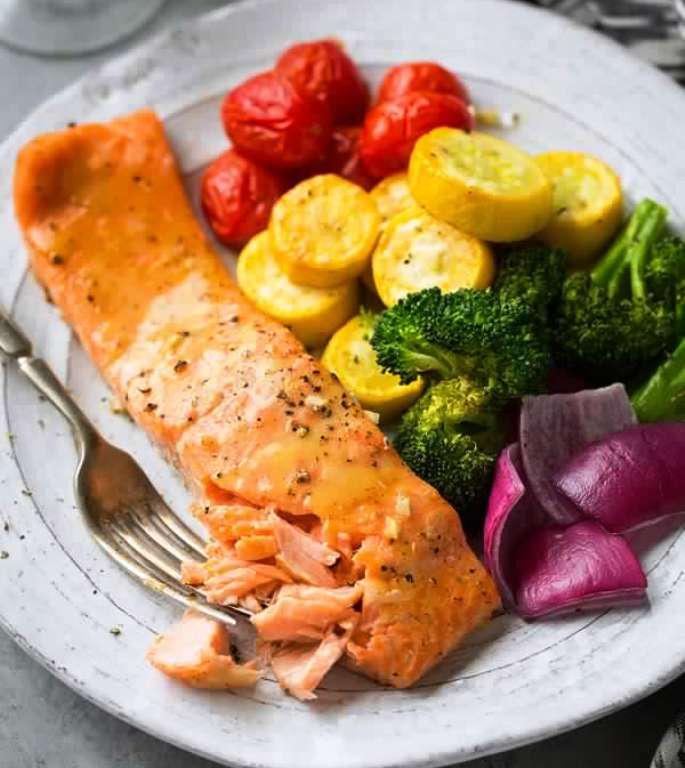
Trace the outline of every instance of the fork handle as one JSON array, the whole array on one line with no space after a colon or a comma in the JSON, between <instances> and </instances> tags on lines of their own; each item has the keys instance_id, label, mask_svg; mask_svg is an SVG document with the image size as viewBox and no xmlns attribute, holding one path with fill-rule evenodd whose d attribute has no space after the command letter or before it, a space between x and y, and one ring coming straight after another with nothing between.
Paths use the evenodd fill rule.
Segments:
<instances>
[{"instance_id":1,"label":"fork handle","mask_svg":"<svg viewBox=\"0 0 685 768\"><path fill-rule=\"evenodd\" d=\"M81 451L96 437L95 429L87 418L46 363L41 359L33 356L31 343L26 336L4 313L0 310L0 352L16 362L18 368L40 393L58 409L69 422L74 432L75 437Z\"/></svg>"}]
</instances>

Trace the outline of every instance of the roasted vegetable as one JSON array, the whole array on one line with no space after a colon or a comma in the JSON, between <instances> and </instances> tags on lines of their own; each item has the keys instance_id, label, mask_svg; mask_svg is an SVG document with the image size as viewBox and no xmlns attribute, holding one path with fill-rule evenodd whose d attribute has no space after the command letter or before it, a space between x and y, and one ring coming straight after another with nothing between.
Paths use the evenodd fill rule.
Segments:
<instances>
[{"instance_id":1,"label":"roasted vegetable","mask_svg":"<svg viewBox=\"0 0 685 768\"><path fill-rule=\"evenodd\" d=\"M611 434L576 453L553 477L554 487L586 517L596 519L607 531L621 533L657 522L668 516L681 515L685 509L685 422L637 425Z\"/></svg>"},{"instance_id":2,"label":"roasted vegetable","mask_svg":"<svg viewBox=\"0 0 685 768\"><path fill-rule=\"evenodd\" d=\"M291 328L294 334L308 347L316 347L322 344L356 312L359 304L359 289L355 280L336 287L326 289L301 286L293 283L278 265L269 242L268 232L262 232L250 240L241 252L237 265L237 282L244 294L263 312Z\"/></svg>"},{"instance_id":3,"label":"roasted vegetable","mask_svg":"<svg viewBox=\"0 0 685 768\"><path fill-rule=\"evenodd\" d=\"M410 191L406 172L400 172L387 177L380 181L371 189L370 193L376 203L381 219L381 230L383 230L391 218L404 211L417 205L412 196Z\"/></svg>"},{"instance_id":4,"label":"roasted vegetable","mask_svg":"<svg viewBox=\"0 0 685 768\"><path fill-rule=\"evenodd\" d=\"M466 103L470 103L470 95L465 85L459 77L436 62L426 61L417 61L397 65L387 70L379 86L378 101L386 101L413 91L429 91L435 93L446 93L456 96Z\"/></svg>"},{"instance_id":5,"label":"roasted vegetable","mask_svg":"<svg viewBox=\"0 0 685 768\"><path fill-rule=\"evenodd\" d=\"M224 129L236 149L243 155L270 168L281 169L291 169L322 161L326 157L332 129L330 108L324 103L300 91L288 80L276 72L268 71L251 77L227 93L222 103L221 113Z\"/></svg>"},{"instance_id":6,"label":"roasted vegetable","mask_svg":"<svg viewBox=\"0 0 685 768\"><path fill-rule=\"evenodd\" d=\"M407 385L402 385L396 376L383 372L376 361L376 356L370 344L370 340L375 322L375 316L369 312L363 311L337 331L329 341L321 360L327 368L337 375L345 389L357 398L363 407L378 414L382 420L389 420L397 416L409 407L420 395L425 384L420 378Z\"/></svg>"},{"instance_id":7,"label":"roasted vegetable","mask_svg":"<svg viewBox=\"0 0 685 768\"><path fill-rule=\"evenodd\" d=\"M503 300L492 290L479 291L466 289L443 295L437 287L409 295L380 316L371 341L383 369L398 375L405 384L412 381L420 374L427 373L436 378L468 377L485 392L491 402L501 403L539 390L550 363L550 353L546 330L540 323L536 311L522 298Z\"/></svg>"},{"instance_id":8,"label":"roasted vegetable","mask_svg":"<svg viewBox=\"0 0 685 768\"><path fill-rule=\"evenodd\" d=\"M623 537L608 533L598 522L583 520L567 527L553 526L538 528L526 537L517 549L514 567L514 580L516 584L516 612L525 619L532 619L573 612L584 609L591 610L636 604L645 598L647 581L638 559L628 543Z\"/></svg>"},{"instance_id":9,"label":"roasted vegetable","mask_svg":"<svg viewBox=\"0 0 685 768\"><path fill-rule=\"evenodd\" d=\"M674 307L675 319L675 334L678 339L685 337L685 241L675 236L667 236L658 241L652 250L645 268L645 282L649 293L667 302Z\"/></svg>"},{"instance_id":10,"label":"roasted vegetable","mask_svg":"<svg viewBox=\"0 0 685 768\"><path fill-rule=\"evenodd\" d=\"M292 45L279 56L275 68L276 72L290 81L297 90L325 105L331 111L335 125L355 123L363 119L369 100L369 89L358 67L345 51L341 43L334 39L322 39Z\"/></svg>"},{"instance_id":11,"label":"roasted vegetable","mask_svg":"<svg viewBox=\"0 0 685 768\"><path fill-rule=\"evenodd\" d=\"M372 176L379 179L405 169L417 139L438 126L453 126L459 129L470 130L473 126L473 118L465 102L453 94L425 91L410 91L375 105L366 115L361 136L361 158L367 172Z\"/></svg>"},{"instance_id":12,"label":"roasted vegetable","mask_svg":"<svg viewBox=\"0 0 685 768\"><path fill-rule=\"evenodd\" d=\"M676 260L668 255L664 245L658 271L650 273L648 266L651 254L662 233L666 217L666 209L651 200L644 200L639 204L621 235L590 273L580 272L570 276L565 282L554 325L554 341L555 355L559 364L579 373L596 384L624 381L638 372L642 366L658 358L672 348L676 340L676 310L673 291L667 291L668 272L664 275L665 264Z\"/></svg>"},{"instance_id":13,"label":"roasted vegetable","mask_svg":"<svg viewBox=\"0 0 685 768\"><path fill-rule=\"evenodd\" d=\"M287 182L283 176L241 156L238 152L232 149L225 152L210 164L203 175L201 185L201 206L207 222L218 239L229 247L241 247L253 236L267 228L272 207L287 188Z\"/></svg>"},{"instance_id":14,"label":"roasted vegetable","mask_svg":"<svg viewBox=\"0 0 685 768\"><path fill-rule=\"evenodd\" d=\"M540 321L546 325L548 321L548 311L558 300L566 273L565 268L566 258L563 251L538 244L530 244L509 250L500 257L494 288L502 301L522 299L539 315Z\"/></svg>"},{"instance_id":15,"label":"roasted vegetable","mask_svg":"<svg viewBox=\"0 0 685 768\"><path fill-rule=\"evenodd\" d=\"M654 422L674 420L685 420L685 338L683 338L675 350L656 370L649 379L638 388L633 394L631 400L634 409L640 422Z\"/></svg>"},{"instance_id":16,"label":"roasted vegetable","mask_svg":"<svg viewBox=\"0 0 685 768\"><path fill-rule=\"evenodd\" d=\"M462 377L441 382L435 385L414 405L406 412L400 424L395 441L395 446L406 463L421 477L432 485L456 508L467 527L480 522L487 497L495 461L504 441L503 433L499 425L497 412L489 406L487 393Z\"/></svg>"},{"instance_id":17,"label":"roasted vegetable","mask_svg":"<svg viewBox=\"0 0 685 768\"><path fill-rule=\"evenodd\" d=\"M392 217L387 223L372 257L373 280L377 293L386 306L391 306L404 296L426 288L436 287L445 292L454 291L461 288L485 288L491 284L495 273L495 264L492 252L487 244L434 217L416 206Z\"/></svg>"},{"instance_id":18,"label":"roasted vegetable","mask_svg":"<svg viewBox=\"0 0 685 768\"><path fill-rule=\"evenodd\" d=\"M453 128L439 127L419 138L412 153L409 168L409 183L413 198L431 214L476 237L493 242L513 242L526 239L545 227L552 216L552 187L542 169L531 156L505 141L483 133L468 133Z\"/></svg>"},{"instance_id":19,"label":"roasted vegetable","mask_svg":"<svg viewBox=\"0 0 685 768\"><path fill-rule=\"evenodd\" d=\"M537 236L549 245L563 249L575 265L587 264L597 256L620 226L622 214L622 192L619 178L609 166L596 158L580 152L555 152L543 153L535 158L553 186L554 214L546 227Z\"/></svg>"},{"instance_id":20,"label":"roasted vegetable","mask_svg":"<svg viewBox=\"0 0 685 768\"><path fill-rule=\"evenodd\" d=\"M269 228L271 243L280 266L294 283L321 288L338 286L360 275L366 266L378 236L380 220L374 201L361 187L333 174L322 174L302 181L282 196L273 208Z\"/></svg>"}]
</instances>

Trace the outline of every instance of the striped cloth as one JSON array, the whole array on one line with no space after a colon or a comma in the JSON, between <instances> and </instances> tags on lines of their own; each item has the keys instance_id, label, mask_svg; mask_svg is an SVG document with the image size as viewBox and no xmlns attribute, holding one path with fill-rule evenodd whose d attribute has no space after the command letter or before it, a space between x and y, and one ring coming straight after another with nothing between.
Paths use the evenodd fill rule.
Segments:
<instances>
[{"instance_id":1,"label":"striped cloth","mask_svg":"<svg viewBox=\"0 0 685 768\"><path fill-rule=\"evenodd\" d=\"M677 719L664 735L651 764L650 768L685 768L685 713Z\"/></svg>"},{"instance_id":2,"label":"striped cloth","mask_svg":"<svg viewBox=\"0 0 685 768\"><path fill-rule=\"evenodd\" d=\"M625 45L637 56L660 68L685 86L685 0L528 0L536 4L565 15L581 23L594 28L612 37Z\"/></svg>"}]
</instances>

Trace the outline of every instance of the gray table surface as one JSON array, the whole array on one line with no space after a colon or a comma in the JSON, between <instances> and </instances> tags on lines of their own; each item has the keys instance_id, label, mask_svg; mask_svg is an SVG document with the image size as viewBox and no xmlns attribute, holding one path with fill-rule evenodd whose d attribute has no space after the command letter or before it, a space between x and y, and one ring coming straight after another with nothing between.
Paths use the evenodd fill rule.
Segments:
<instances>
[{"instance_id":1,"label":"gray table surface","mask_svg":"<svg viewBox=\"0 0 685 768\"><path fill-rule=\"evenodd\" d=\"M213 764L182 752L120 722L79 697L39 666L0 632L0 768L200 768L209 768ZM662 732L685 704L685 677L648 699L624 711L576 731L539 744L469 764L471 768L647 768ZM4 136L40 102L97 64L176 20L209 10L223 4L214 0L170 0L157 18L126 43L99 55L69 60L42 59L19 54L0 47L0 137ZM607 675L620 673L609 669Z\"/></svg>"}]
</instances>

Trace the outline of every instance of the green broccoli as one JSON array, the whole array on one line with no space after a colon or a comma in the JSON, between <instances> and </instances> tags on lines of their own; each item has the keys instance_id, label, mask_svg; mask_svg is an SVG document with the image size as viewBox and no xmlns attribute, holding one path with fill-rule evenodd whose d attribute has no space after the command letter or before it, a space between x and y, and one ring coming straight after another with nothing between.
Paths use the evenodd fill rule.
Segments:
<instances>
[{"instance_id":1,"label":"green broccoli","mask_svg":"<svg viewBox=\"0 0 685 768\"><path fill-rule=\"evenodd\" d=\"M633 393L631 400L633 407L640 422L649 422L685 420L685 336L676 349L656 370L648 380Z\"/></svg>"},{"instance_id":2,"label":"green broccoli","mask_svg":"<svg viewBox=\"0 0 685 768\"><path fill-rule=\"evenodd\" d=\"M625 229L611 248L590 273L579 272L568 277L564 284L554 323L554 346L556 359L559 364L583 375L595 383L606 383L631 377L644 365L658 358L672 347L677 337L674 300L661 287L658 293L655 288L669 282L663 271L676 259L667 255L666 245L662 246L661 266L650 272L649 265L665 223L667 210L651 200L644 200L636 208Z\"/></svg>"},{"instance_id":3,"label":"green broccoli","mask_svg":"<svg viewBox=\"0 0 685 768\"><path fill-rule=\"evenodd\" d=\"M538 312L542 323L548 324L548 309L558 300L566 274L566 257L563 251L538 244L530 244L506 252L499 258L497 276L493 287L502 302L520 298Z\"/></svg>"},{"instance_id":4,"label":"green broccoli","mask_svg":"<svg viewBox=\"0 0 685 768\"><path fill-rule=\"evenodd\" d=\"M466 526L481 522L496 458L504 443L504 436L498 422L497 412L490 406L486 393L465 379L451 379L433 385L403 416L395 440L395 446L404 460L416 473L439 491L459 512Z\"/></svg>"},{"instance_id":5,"label":"green broccoli","mask_svg":"<svg viewBox=\"0 0 685 768\"><path fill-rule=\"evenodd\" d=\"M429 374L435 379L467 377L484 389L491 400L500 403L538 390L549 366L550 354L547 333L538 321L537 311L529 306L524 297L502 301L495 291L465 289L443 295L436 287L408 295L379 317L371 342L381 368L399 376L403 383L409 383L421 374Z\"/></svg>"},{"instance_id":6,"label":"green broccoli","mask_svg":"<svg viewBox=\"0 0 685 768\"><path fill-rule=\"evenodd\" d=\"M644 278L649 294L673 307L675 315L675 336L679 339L685 336L685 241L672 235L668 235L657 242L650 253L645 269Z\"/></svg>"}]
</instances>

